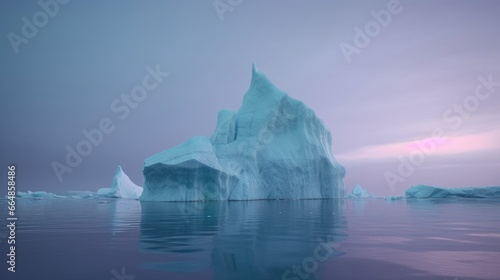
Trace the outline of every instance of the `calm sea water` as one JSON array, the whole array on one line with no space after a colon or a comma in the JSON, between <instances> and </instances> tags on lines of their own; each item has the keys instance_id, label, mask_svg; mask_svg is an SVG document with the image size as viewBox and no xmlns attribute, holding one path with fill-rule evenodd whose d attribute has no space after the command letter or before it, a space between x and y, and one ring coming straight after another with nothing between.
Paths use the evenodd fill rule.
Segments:
<instances>
[{"instance_id":1,"label":"calm sea water","mask_svg":"<svg viewBox=\"0 0 500 280\"><path fill-rule=\"evenodd\" d=\"M104 279L108 280L185 279L364 279L500 279L500 200L472 199L448 199L395 201L375 200L326 200L183 203L155 203L124 200L70 199L19 199L17 204L16 253L16 273L7 272L6 216L7 200L0 201L2 223L0 279Z\"/></svg>"}]
</instances>

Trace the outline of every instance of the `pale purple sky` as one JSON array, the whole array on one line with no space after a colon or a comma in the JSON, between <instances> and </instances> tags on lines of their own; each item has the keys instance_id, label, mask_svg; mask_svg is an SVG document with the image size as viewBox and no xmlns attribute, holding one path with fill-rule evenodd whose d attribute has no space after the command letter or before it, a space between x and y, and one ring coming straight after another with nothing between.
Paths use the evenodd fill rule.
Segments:
<instances>
[{"instance_id":1,"label":"pale purple sky","mask_svg":"<svg viewBox=\"0 0 500 280\"><path fill-rule=\"evenodd\" d=\"M0 51L1 90L0 115L0 160L6 177L7 164L14 163L18 166L18 191L45 190L49 191L92 190L110 185L118 163L136 184L143 185L142 165L145 158L183 142L196 135L211 135L215 126L218 110L237 109L250 82L252 62L274 82L276 86L313 108L332 131L334 156L348 169L345 181L348 192L358 183L371 192L382 195L400 195L408 187L420 183L451 187L500 185L500 22L498 1L382 1L244 1L219 15L211 1L115 1L72 1L59 7L45 24L38 1L1 1L0 6L1 29ZM52 168L53 161L65 164L66 146L74 148L85 138L81 131L98 128L101 119L110 119L114 128L71 172L63 174L61 183ZM147 65L170 73L133 108L129 107L129 115L117 109L126 104L120 97L143 83ZM439 129L448 137L425 156L413 172L399 173L400 157L407 158L419 148L413 142L428 139ZM24 29L30 38L23 37L24 16L32 23L34 14L41 25L36 31ZM371 10L378 14L381 10L390 10L391 19L376 25ZM356 28L370 32L369 42L356 37ZM385 177L390 173L399 176L391 185ZM346 45L351 45L349 56L344 55Z\"/></svg>"}]
</instances>

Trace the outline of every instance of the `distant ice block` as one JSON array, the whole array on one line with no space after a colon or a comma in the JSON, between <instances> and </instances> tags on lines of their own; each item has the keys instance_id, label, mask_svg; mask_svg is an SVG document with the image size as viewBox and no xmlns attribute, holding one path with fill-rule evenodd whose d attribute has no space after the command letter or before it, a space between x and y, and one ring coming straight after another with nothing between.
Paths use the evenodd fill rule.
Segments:
<instances>
[{"instance_id":1,"label":"distant ice block","mask_svg":"<svg viewBox=\"0 0 500 280\"><path fill-rule=\"evenodd\" d=\"M29 191L27 192L17 192L16 195L19 198L28 198L37 199L56 198L64 198L64 196L56 195L56 194L44 191L37 191L31 192L33 191Z\"/></svg>"},{"instance_id":2,"label":"distant ice block","mask_svg":"<svg viewBox=\"0 0 500 280\"><path fill-rule=\"evenodd\" d=\"M350 194L346 197L349 198L353 199L360 198L373 198L376 196L373 194L368 193L368 191L364 189L358 184L357 184Z\"/></svg>"},{"instance_id":3,"label":"distant ice block","mask_svg":"<svg viewBox=\"0 0 500 280\"><path fill-rule=\"evenodd\" d=\"M383 198L386 200L389 201L396 201L405 199L405 197L403 196L388 196Z\"/></svg>"},{"instance_id":4,"label":"distant ice block","mask_svg":"<svg viewBox=\"0 0 500 280\"><path fill-rule=\"evenodd\" d=\"M95 193L88 191L68 191L60 193L57 193L57 194L44 191L29 191L27 192L17 192L16 195L17 198L28 198L40 200L41 199L67 198L68 199L84 199L93 198L95 195Z\"/></svg>"},{"instance_id":5,"label":"distant ice block","mask_svg":"<svg viewBox=\"0 0 500 280\"><path fill-rule=\"evenodd\" d=\"M138 199L141 195L143 191L143 188L134 184L126 174L122 170L121 166L118 166L113 181L111 188L102 188L97 191L97 195L100 196L119 198Z\"/></svg>"},{"instance_id":6,"label":"distant ice block","mask_svg":"<svg viewBox=\"0 0 500 280\"><path fill-rule=\"evenodd\" d=\"M87 191L64 191L66 192L58 193L58 195L69 198L80 199L86 199L95 198L96 194L95 192Z\"/></svg>"},{"instance_id":7,"label":"distant ice block","mask_svg":"<svg viewBox=\"0 0 500 280\"><path fill-rule=\"evenodd\" d=\"M219 113L216 127L212 137L199 136L168 150L156 154L145 160L143 170L145 181L144 191L140 199L144 201L185 201L218 200L288 199L339 198L345 197L344 177L345 169L335 161L331 151L331 133L315 113L302 102L292 98L274 86L265 75L257 71L253 65L251 84L238 111L223 110Z\"/></svg>"},{"instance_id":8,"label":"distant ice block","mask_svg":"<svg viewBox=\"0 0 500 280\"><path fill-rule=\"evenodd\" d=\"M471 187L467 188L441 188L432 186L424 185L417 185L411 187L407 189L405 193L407 197L412 198L439 198L454 197L477 198L500 197L500 187L479 187L475 188Z\"/></svg>"}]
</instances>

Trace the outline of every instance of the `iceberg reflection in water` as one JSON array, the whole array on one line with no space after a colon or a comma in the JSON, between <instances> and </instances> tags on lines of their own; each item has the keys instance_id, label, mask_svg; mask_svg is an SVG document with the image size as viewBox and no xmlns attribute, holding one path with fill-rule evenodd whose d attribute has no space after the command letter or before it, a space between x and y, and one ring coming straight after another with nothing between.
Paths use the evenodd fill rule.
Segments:
<instances>
[{"instance_id":1,"label":"iceberg reflection in water","mask_svg":"<svg viewBox=\"0 0 500 280\"><path fill-rule=\"evenodd\" d=\"M211 270L215 279L281 279L286 272L291 278L295 272L292 267L306 265L298 272L309 275L308 279L315 279L314 274L318 272L322 262L341 253L334 249L336 242L346 239L347 223L342 210L343 200L304 200L300 201L280 200L261 200L255 201L221 202L172 202L168 203L148 202L141 202L142 212L140 245L143 250L167 253L174 257L175 261L145 264L145 267L180 272Z\"/></svg>"},{"instance_id":2,"label":"iceberg reflection in water","mask_svg":"<svg viewBox=\"0 0 500 280\"><path fill-rule=\"evenodd\" d=\"M382 199L227 201L219 202L143 202L125 199L79 198L73 194L65 198L19 198L16 202L19 220L16 226L16 274L10 273L5 269L0 270L0 279L49 279L53 280L84 279L167 279L171 280L192 279L208 280L221 279L369 279L373 280L402 279L497 279L500 274L500 230L499 199L466 199L462 198L386 200ZM7 209L8 200L0 200L0 208ZM6 220L5 212L0 218Z\"/></svg>"}]
</instances>

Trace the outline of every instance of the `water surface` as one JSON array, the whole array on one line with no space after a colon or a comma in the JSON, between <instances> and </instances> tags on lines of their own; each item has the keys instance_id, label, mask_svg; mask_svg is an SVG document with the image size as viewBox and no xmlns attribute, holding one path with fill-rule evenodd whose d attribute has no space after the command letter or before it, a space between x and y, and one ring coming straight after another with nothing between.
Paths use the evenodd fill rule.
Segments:
<instances>
[{"instance_id":1,"label":"water surface","mask_svg":"<svg viewBox=\"0 0 500 280\"><path fill-rule=\"evenodd\" d=\"M104 200L94 199L17 199L17 226L16 273L7 272L7 243L3 233L1 247L3 257L0 279L113 279L117 280L166 279L405 279L500 279L500 200L476 199L450 199L387 201L378 199L368 200L334 200L256 201L188 203L143 202L119 199ZM6 200L1 200L0 209L8 209ZM1 218L6 225L6 210Z\"/></svg>"}]
</instances>

